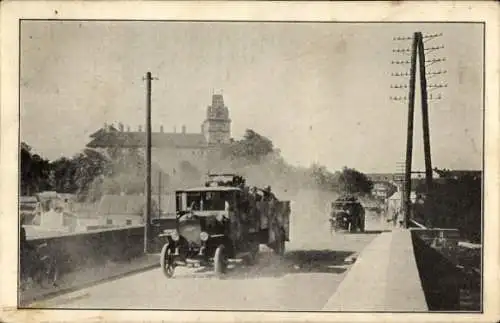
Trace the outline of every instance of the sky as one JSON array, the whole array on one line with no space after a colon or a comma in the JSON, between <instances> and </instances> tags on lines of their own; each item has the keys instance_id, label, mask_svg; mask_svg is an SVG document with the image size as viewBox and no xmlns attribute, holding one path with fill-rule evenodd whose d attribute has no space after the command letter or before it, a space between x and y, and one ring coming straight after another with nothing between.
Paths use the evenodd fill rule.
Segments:
<instances>
[{"instance_id":1,"label":"sky","mask_svg":"<svg viewBox=\"0 0 500 323\"><path fill-rule=\"evenodd\" d=\"M222 92L232 120L232 137L239 140L247 127L269 137L290 164L306 166L319 162L334 171L346 166L365 172L394 172L405 159L407 104L392 102L389 97L408 95L405 90L391 88L391 84L408 84L408 78L391 76L391 72L408 72L409 65L393 65L390 61L410 59L405 55L392 52L396 48L410 48L411 41L394 41L393 37L410 36L416 31L442 35L425 43L426 47L445 46L441 50L429 51L427 59L443 58L447 61L428 65L428 72L444 70L448 73L428 79L428 84L447 84L447 88L431 91L433 95L441 94L443 99L429 103L430 136L433 167L456 169L480 169L482 161L483 63L483 28L481 24L343 23L173 22L23 21L21 25L21 71L20 84L21 138L43 156L51 160L80 152L90 140L89 135L107 123L121 122L135 130L145 123L145 74L148 70L157 78L152 85L152 125L155 132L162 124L167 132L185 125L188 132L199 132L212 94ZM420 90L417 85L415 108L414 169L424 169L420 99Z\"/></svg>"}]
</instances>

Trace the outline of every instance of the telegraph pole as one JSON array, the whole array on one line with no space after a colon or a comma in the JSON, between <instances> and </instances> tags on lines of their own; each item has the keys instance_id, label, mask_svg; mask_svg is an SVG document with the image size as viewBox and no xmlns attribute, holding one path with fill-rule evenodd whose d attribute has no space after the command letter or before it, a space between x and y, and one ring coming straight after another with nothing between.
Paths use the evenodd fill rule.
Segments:
<instances>
[{"instance_id":1,"label":"telegraph pole","mask_svg":"<svg viewBox=\"0 0 500 323\"><path fill-rule=\"evenodd\" d=\"M423 136L424 148L426 181L427 195L432 191L432 171L429 122L428 109L428 100L441 100L441 94L437 97L432 96L428 97L428 88L434 89L446 87L447 85L427 85L427 75L431 77L446 73L447 72L442 70L433 72L426 72L426 67L435 63L444 61L444 58L437 58L426 61L426 50L427 53L444 48L444 46L439 46L424 48L424 42L443 35L437 34L423 36L421 32L417 32L411 37L395 37L394 40L413 40L412 44L412 48L394 49L392 52L406 54L411 52L411 60L393 61L392 64L410 64L410 72L401 73L392 73L392 76L406 77L410 77L409 85L391 85L391 88L404 89L409 88L409 92L408 97L391 97L390 99L396 101L404 101L408 100L408 113L407 136L406 159L405 166L404 199L403 203L405 219L404 221L405 227L408 227L411 207L411 183L412 165L413 143L414 102L415 98L416 59L418 53L422 112Z\"/></svg>"},{"instance_id":2,"label":"telegraph pole","mask_svg":"<svg viewBox=\"0 0 500 323\"><path fill-rule=\"evenodd\" d=\"M147 72L144 79L146 82L146 138L145 157L146 161L145 184L145 197L144 220L144 253L149 253L149 244L151 233L151 82L153 79L151 75L151 72Z\"/></svg>"},{"instance_id":3,"label":"telegraph pole","mask_svg":"<svg viewBox=\"0 0 500 323\"><path fill-rule=\"evenodd\" d=\"M396 64L400 65L405 64L410 64L410 71L405 73L392 73L393 76L409 76L409 85L391 85L391 88L404 89L408 89L408 97L392 97L389 99L396 101L408 101L407 137L406 150L405 165L403 187L402 191L403 221L403 226L408 229L411 206L411 178L412 168L413 146L414 116L415 91L416 75L416 64L419 39L418 33L414 33L412 37L397 37L393 40L412 40L412 45L411 49L399 49L393 50L393 52L404 53L410 52L411 56L410 60L396 61L392 61L392 64Z\"/></svg>"},{"instance_id":4,"label":"telegraph pole","mask_svg":"<svg viewBox=\"0 0 500 323\"><path fill-rule=\"evenodd\" d=\"M427 85L426 73L425 58L425 54L423 41L421 33L417 33L418 38L419 64L421 95L423 134L424 147L425 165L426 180L427 192L430 192L432 188L432 168L431 157L430 142L429 127L428 108Z\"/></svg>"},{"instance_id":5,"label":"telegraph pole","mask_svg":"<svg viewBox=\"0 0 500 323\"><path fill-rule=\"evenodd\" d=\"M162 183L162 174L161 169L158 173L158 218L162 217L161 216L162 209L161 208Z\"/></svg>"},{"instance_id":6,"label":"telegraph pole","mask_svg":"<svg viewBox=\"0 0 500 323\"><path fill-rule=\"evenodd\" d=\"M427 85L427 75L434 76L446 73L446 71L441 70L436 72L426 73L427 62L429 66L435 63L445 61L445 58L426 60L426 51L433 51L445 48L442 46L424 48L424 38L431 40L442 35L443 34L438 34L423 36L422 33L418 33L419 41L418 40L420 82L421 92L422 116L423 136L425 163L426 185L428 195L432 190L432 164L431 159L430 136L429 124L428 107L428 88L434 89L446 87L446 84L439 85L433 84ZM440 96L435 99L441 99L441 96Z\"/></svg>"},{"instance_id":7,"label":"telegraph pole","mask_svg":"<svg viewBox=\"0 0 500 323\"><path fill-rule=\"evenodd\" d=\"M410 214L411 182L411 173L413 145L413 132L415 91L416 65L416 57L418 37L416 32L413 37L411 56L409 91L408 113L407 134L407 144L405 166L404 198L404 227L408 229L408 222Z\"/></svg>"}]
</instances>

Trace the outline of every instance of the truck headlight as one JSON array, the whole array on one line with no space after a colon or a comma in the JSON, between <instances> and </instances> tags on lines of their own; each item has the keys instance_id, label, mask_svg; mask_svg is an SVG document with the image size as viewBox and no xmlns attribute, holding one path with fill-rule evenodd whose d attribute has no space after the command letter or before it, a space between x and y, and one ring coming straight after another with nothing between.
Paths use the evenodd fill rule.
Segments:
<instances>
[{"instance_id":1,"label":"truck headlight","mask_svg":"<svg viewBox=\"0 0 500 323\"><path fill-rule=\"evenodd\" d=\"M177 231L173 231L172 233L171 231L171 237L173 241L178 241L179 239L179 233L178 235Z\"/></svg>"},{"instance_id":2,"label":"truck headlight","mask_svg":"<svg viewBox=\"0 0 500 323\"><path fill-rule=\"evenodd\" d=\"M200 235L200 239L203 241L207 241L209 237L208 233L206 232L201 232Z\"/></svg>"}]
</instances>

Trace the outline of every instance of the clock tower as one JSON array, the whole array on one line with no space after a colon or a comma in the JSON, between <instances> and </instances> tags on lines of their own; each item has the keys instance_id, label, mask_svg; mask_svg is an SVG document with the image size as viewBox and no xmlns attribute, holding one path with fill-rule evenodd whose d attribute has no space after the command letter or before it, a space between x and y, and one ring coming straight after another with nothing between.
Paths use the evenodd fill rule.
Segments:
<instances>
[{"instance_id":1,"label":"clock tower","mask_svg":"<svg viewBox=\"0 0 500 323\"><path fill-rule=\"evenodd\" d=\"M217 145L227 143L230 141L231 134L230 129L231 120L229 118L229 112L228 107L224 105L224 102L222 94L213 94L212 99L212 105L207 107L206 118L204 122L202 127L204 135L209 145Z\"/></svg>"}]
</instances>

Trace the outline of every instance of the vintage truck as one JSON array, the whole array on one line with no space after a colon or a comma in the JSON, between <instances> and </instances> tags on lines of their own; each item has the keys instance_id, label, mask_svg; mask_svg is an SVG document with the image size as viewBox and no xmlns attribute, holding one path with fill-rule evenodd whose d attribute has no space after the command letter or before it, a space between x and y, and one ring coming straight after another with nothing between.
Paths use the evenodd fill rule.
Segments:
<instances>
[{"instance_id":1,"label":"vintage truck","mask_svg":"<svg viewBox=\"0 0 500 323\"><path fill-rule=\"evenodd\" d=\"M353 196L346 195L338 198L331 204L331 209L329 217L331 233L341 231L355 232L356 231L364 232L365 228L365 210L361 203Z\"/></svg>"},{"instance_id":2,"label":"vintage truck","mask_svg":"<svg viewBox=\"0 0 500 323\"><path fill-rule=\"evenodd\" d=\"M255 262L258 254L260 245L264 244L271 248L276 254L283 255L285 250L285 242L289 240L289 233L290 201L279 201L269 189L263 189L251 188L245 185L245 179L241 176L234 174L210 174L204 186L176 191L176 211L175 228L164 230L159 236L164 242L161 253L160 265L166 277L172 277L176 266L213 266L216 275L220 276L225 273L229 262L242 260L250 264Z\"/></svg>"}]
</instances>

